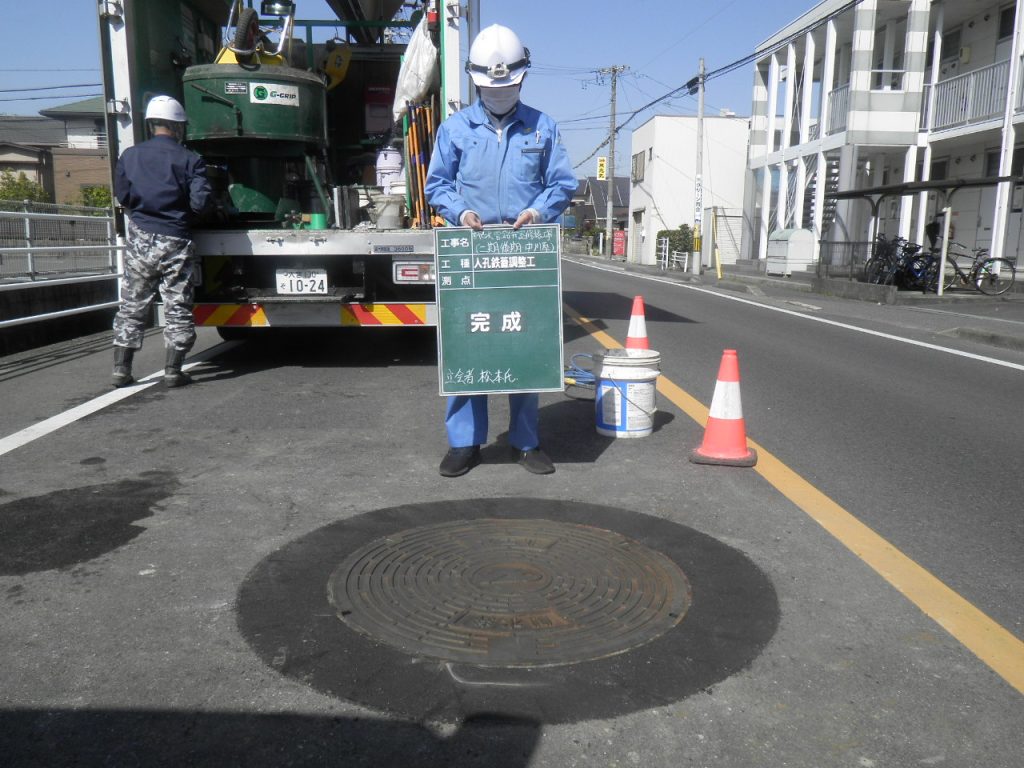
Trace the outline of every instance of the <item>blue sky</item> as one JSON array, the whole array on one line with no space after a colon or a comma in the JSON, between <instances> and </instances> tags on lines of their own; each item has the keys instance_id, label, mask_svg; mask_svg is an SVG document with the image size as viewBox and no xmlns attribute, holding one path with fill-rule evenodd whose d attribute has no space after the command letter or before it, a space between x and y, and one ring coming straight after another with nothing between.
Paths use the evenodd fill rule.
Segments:
<instances>
[{"instance_id":1,"label":"blue sky","mask_svg":"<svg viewBox=\"0 0 1024 768\"><path fill-rule=\"evenodd\" d=\"M505 0L481 0L481 24L502 23L514 28L531 50L534 66L524 86L523 100L558 119L574 165L581 162L608 136L610 84L595 71L616 64L630 67L619 79L617 112L620 124L634 110L672 90L696 74L701 55L709 72L749 55L756 45L815 5L814 0L717 0L713 3L672 0ZM70 97L100 93L99 77L96 0L36 0L5 4L6 50L0 72L0 113L28 114L76 99ZM749 66L707 82L706 110L710 115L727 108L745 117L750 111L752 70ZM616 138L617 170L622 175L629 167L629 128L638 126L654 114L696 114L696 97L681 96L639 114ZM320 0L297 0L299 18L328 18L325 4ZM596 160L591 159L576 170L580 176L595 174ZM12 92L8 89L33 89L82 83L80 88Z\"/></svg>"}]
</instances>

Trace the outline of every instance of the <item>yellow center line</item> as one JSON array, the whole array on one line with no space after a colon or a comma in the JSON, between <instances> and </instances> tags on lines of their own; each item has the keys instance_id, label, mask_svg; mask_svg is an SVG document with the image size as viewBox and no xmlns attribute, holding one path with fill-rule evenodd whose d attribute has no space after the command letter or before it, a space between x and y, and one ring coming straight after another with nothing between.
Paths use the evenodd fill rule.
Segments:
<instances>
[{"instance_id":1,"label":"yellow center line","mask_svg":"<svg viewBox=\"0 0 1024 768\"><path fill-rule=\"evenodd\" d=\"M804 512L1019 692L1024 694L1024 642L1018 638L815 487L762 446L748 439L748 445L756 449L759 461L754 470L795 505ZM662 374L656 388L673 404L703 427L707 422L708 408ZM564 305L565 312L600 344L609 349L622 347L618 342L568 305Z\"/></svg>"}]
</instances>

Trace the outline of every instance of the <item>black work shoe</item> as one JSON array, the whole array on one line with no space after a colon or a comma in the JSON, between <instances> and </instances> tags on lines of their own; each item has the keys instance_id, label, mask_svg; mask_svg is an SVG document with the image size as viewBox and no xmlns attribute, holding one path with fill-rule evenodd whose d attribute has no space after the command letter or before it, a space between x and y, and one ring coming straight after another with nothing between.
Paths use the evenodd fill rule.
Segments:
<instances>
[{"instance_id":1,"label":"black work shoe","mask_svg":"<svg viewBox=\"0 0 1024 768\"><path fill-rule=\"evenodd\" d=\"M538 447L520 452L518 463L528 471L534 474L550 474L555 472L555 467L552 461L543 450Z\"/></svg>"},{"instance_id":2,"label":"black work shoe","mask_svg":"<svg viewBox=\"0 0 1024 768\"><path fill-rule=\"evenodd\" d=\"M465 474L472 468L480 463L480 446L475 446L468 447L450 448L440 464L440 475L444 477L457 477Z\"/></svg>"}]
</instances>

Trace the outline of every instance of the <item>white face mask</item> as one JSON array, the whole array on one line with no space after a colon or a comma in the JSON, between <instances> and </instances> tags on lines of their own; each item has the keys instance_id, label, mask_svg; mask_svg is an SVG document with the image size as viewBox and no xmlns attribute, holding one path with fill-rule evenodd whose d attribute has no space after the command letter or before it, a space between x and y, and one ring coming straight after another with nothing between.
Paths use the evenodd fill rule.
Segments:
<instances>
[{"instance_id":1,"label":"white face mask","mask_svg":"<svg viewBox=\"0 0 1024 768\"><path fill-rule=\"evenodd\" d=\"M484 107L493 115L502 116L512 111L519 102L520 84L512 86L498 87L482 87L478 88Z\"/></svg>"}]
</instances>

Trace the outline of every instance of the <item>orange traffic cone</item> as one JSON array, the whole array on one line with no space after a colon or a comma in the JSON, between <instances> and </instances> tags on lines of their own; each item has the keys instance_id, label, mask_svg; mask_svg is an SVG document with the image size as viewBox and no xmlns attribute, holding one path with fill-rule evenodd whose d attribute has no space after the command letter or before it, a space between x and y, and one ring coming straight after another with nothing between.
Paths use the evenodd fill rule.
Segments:
<instances>
[{"instance_id":1,"label":"orange traffic cone","mask_svg":"<svg viewBox=\"0 0 1024 768\"><path fill-rule=\"evenodd\" d=\"M649 344L646 331L645 311L644 306L643 297L638 295L634 297L625 347L627 349L641 349L645 350L649 349Z\"/></svg>"},{"instance_id":2,"label":"orange traffic cone","mask_svg":"<svg viewBox=\"0 0 1024 768\"><path fill-rule=\"evenodd\" d=\"M745 425L742 413L738 359L736 350L724 350L702 445L691 453L690 460L695 463L747 467L755 466L757 459L756 451L746 445Z\"/></svg>"}]
</instances>

